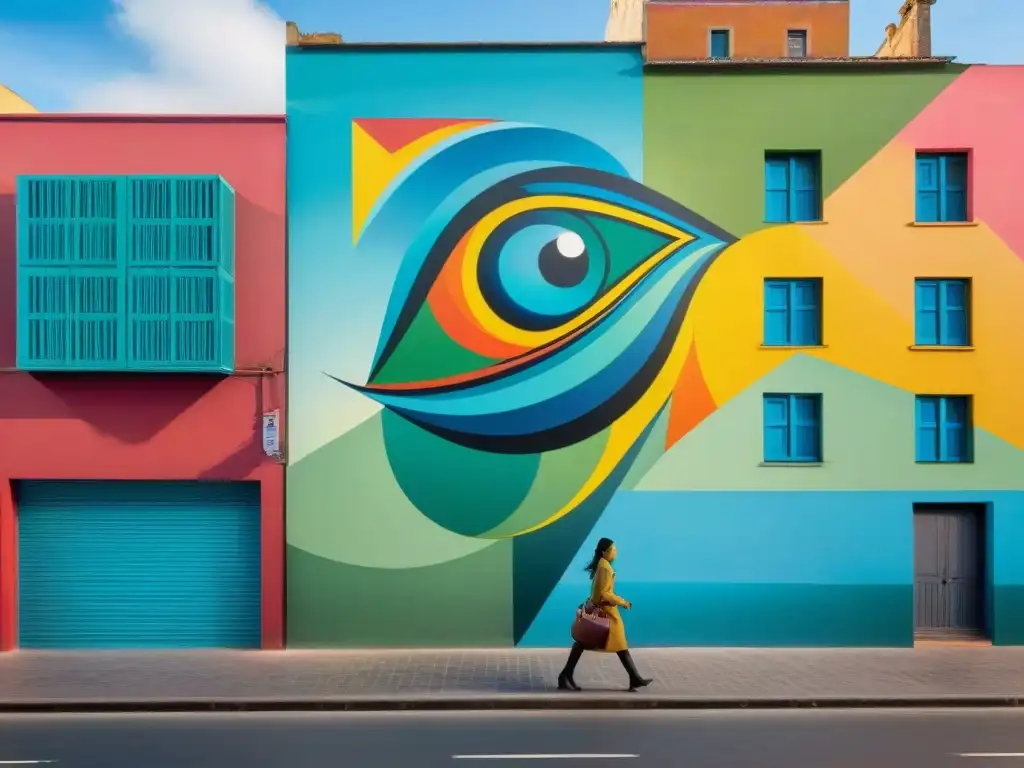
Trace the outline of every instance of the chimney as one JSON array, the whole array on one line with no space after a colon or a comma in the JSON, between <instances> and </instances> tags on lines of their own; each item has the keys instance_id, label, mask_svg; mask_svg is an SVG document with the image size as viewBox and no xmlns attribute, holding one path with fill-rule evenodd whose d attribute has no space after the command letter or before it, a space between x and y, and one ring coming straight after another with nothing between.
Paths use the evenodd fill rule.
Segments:
<instances>
[{"instance_id":1,"label":"chimney","mask_svg":"<svg viewBox=\"0 0 1024 768\"><path fill-rule=\"evenodd\" d=\"M933 56L932 41L931 8L937 0L905 0L900 9L900 22L898 26L893 24L887 26L885 32L886 38L875 55L882 58L929 58Z\"/></svg>"},{"instance_id":2,"label":"chimney","mask_svg":"<svg viewBox=\"0 0 1024 768\"><path fill-rule=\"evenodd\" d=\"M337 33L302 33L295 22L286 22L286 46L340 45L343 41L341 35Z\"/></svg>"},{"instance_id":3,"label":"chimney","mask_svg":"<svg viewBox=\"0 0 1024 768\"><path fill-rule=\"evenodd\" d=\"M608 21L606 27L605 40L609 42L643 42L643 22L644 0L611 0Z\"/></svg>"}]
</instances>

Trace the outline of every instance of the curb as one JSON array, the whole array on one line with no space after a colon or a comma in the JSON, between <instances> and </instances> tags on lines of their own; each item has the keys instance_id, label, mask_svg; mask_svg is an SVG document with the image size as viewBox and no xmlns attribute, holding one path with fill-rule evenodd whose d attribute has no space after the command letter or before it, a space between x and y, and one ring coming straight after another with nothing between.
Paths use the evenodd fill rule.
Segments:
<instances>
[{"instance_id":1,"label":"curb","mask_svg":"<svg viewBox=\"0 0 1024 768\"><path fill-rule=\"evenodd\" d=\"M260 712L383 712L416 711L420 712L550 710L573 711L613 710L781 710L804 709L926 709L1011 708L1024 706L1024 697L1017 695L977 696L827 697L782 698L730 698L662 696L640 696L625 694L587 696L550 694L530 695L489 696L434 696L395 698L376 697L298 698L285 699L177 698L155 700L127 699L0 701L0 714L49 714Z\"/></svg>"}]
</instances>

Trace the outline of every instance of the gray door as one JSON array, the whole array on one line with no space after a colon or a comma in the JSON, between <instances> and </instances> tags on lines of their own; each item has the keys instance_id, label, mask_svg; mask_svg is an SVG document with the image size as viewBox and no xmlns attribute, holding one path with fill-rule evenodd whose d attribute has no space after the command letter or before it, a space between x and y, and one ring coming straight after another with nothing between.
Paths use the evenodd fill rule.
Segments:
<instances>
[{"instance_id":1,"label":"gray door","mask_svg":"<svg viewBox=\"0 0 1024 768\"><path fill-rule=\"evenodd\" d=\"M983 628L984 616L982 597L983 575L981 515L971 508L919 508L914 515L915 539L915 581L914 590L915 630L921 633L977 633Z\"/></svg>"}]
</instances>

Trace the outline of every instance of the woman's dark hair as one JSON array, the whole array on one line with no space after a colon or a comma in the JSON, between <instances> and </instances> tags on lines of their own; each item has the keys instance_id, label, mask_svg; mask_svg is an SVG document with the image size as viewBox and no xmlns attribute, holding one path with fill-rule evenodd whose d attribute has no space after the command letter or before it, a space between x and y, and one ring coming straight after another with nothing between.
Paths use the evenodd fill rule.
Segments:
<instances>
[{"instance_id":1,"label":"woman's dark hair","mask_svg":"<svg viewBox=\"0 0 1024 768\"><path fill-rule=\"evenodd\" d=\"M601 538L598 542L592 559L585 569L589 574L592 581L594 579L599 563L605 553L613 546L614 542L608 538Z\"/></svg>"}]
</instances>

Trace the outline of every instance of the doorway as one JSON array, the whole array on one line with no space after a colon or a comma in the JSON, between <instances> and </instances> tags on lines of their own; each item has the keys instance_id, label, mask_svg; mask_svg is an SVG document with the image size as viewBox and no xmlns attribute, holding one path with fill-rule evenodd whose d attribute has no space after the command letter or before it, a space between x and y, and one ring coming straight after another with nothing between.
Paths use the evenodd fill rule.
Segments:
<instances>
[{"instance_id":1,"label":"doorway","mask_svg":"<svg viewBox=\"0 0 1024 768\"><path fill-rule=\"evenodd\" d=\"M914 506L914 617L915 639L978 639L984 635L986 620L985 589L985 530L983 505L937 505L919 504Z\"/></svg>"}]
</instances>

